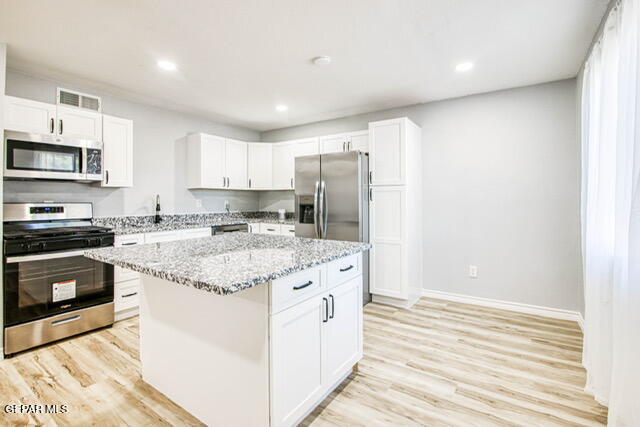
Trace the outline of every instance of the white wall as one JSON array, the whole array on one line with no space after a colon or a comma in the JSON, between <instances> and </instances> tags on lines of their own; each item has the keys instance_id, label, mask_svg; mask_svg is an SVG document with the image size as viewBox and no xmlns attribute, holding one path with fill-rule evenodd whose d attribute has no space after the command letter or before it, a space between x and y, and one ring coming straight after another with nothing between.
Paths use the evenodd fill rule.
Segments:
<instances>
[{"instance_id":1,"label":"white wall","mask_svg":"<svg viewBox=\"0 0 640 427\"><path fill-rule=\"evenodd\" d=\"M57 86L78 90L102 96L104 113L134 120L134 187L119 189L101 188L95 185L68 182L32 181L5 181L4 202L22 202L47 200L62 201L82 201L93 202L95 216L153 213L155 194L160 194L163 213L179 213L203 211L217 212L223 210L225 200L229 201L232 210L258 210L258 195L254 192L230 191L191 191L186 189L186 153L183 139L186 134L192 132L205 132L243 140L254 141L259 139L259 134L254 130L215 123L199 117L127 101L90 88L79 87L71 82L55 82L10 70L7 74L6 94L55 104ZM196 207L196 199L202 200L202 208Z\"/></svg>"},{"instance_id":2,"label":"white wall","mask_svg":"<svg viewBox=\"0 0 640 427\"><path fill-rule=\"evenodd\" d=\"M583 310L579 212L579 144L576 128L576 79L563 81L383 111L263 133L260 138L265 141L277 141L367 128L368 121L407 116L423 128L424 202L423 208L425 288L469 295L571 310ZM293 205L292 192L269 192L260 195L260 206ZM479 276L476 280L467 277L469 263L479 266Z\"/></svg>"},{"instance_id":3,"label":"white wall","mask_svg":"<svg viewBox=\"0 0 640 427\"><path fill-rule=\"evenodd\" d=\"M7 47L6 44L0 43L0 141L4 141L4 103L5 85L6 63L6 51ZM3 193L3 168L0 167L0 198ZM3 293L0 292L0 319L3 319L3 309L4 305L3 300ZM2 344L4 341L3 332L0 332L0 360L5 356L2 350ZM4 164L4 150L0 150L0 164ZM3 218L3 208L0 203L0 218ZM3 233L3 225L0 220L0 237ZM0 277L3 277L3 267L0 262ZM3 257L2 248L0 245L0 259Z\"/></svg>"}]
</instances>

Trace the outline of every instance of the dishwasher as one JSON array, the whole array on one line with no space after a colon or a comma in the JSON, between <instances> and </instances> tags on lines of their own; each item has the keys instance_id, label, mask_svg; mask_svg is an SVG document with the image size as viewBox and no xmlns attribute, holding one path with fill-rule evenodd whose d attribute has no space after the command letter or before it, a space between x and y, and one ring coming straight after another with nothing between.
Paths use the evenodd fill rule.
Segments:
<instances>
[{"instance_id":1,"label":"dishwasher","mask_svg":"<svg viewBox=\"0 0 640 427\"><path fill-rule=\"evenodd\" d=\"M248 224L236 224L232 225L228 225L212 226L212 235L220 235L233 232L248 232Z\"/></svg>"}]
</instances>

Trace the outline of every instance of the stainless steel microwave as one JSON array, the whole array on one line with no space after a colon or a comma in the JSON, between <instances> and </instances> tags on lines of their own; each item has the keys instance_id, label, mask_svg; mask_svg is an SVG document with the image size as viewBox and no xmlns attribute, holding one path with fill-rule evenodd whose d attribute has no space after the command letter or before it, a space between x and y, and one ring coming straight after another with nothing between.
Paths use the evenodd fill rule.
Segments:
<instances>
[{"instance_id":1,"label":"stainless steel microwave","mask_svg":"<svg viewBox=\"0 0 640 427\"><path fill-rule=\"evenodd\" d=\"M5 131L4 145L5 155L4 174L5 178L42 179L83 181L102 181L102 142L90 140L64 138L53 135L47 135L10 131Z\"/></svg>"}]
</instances>

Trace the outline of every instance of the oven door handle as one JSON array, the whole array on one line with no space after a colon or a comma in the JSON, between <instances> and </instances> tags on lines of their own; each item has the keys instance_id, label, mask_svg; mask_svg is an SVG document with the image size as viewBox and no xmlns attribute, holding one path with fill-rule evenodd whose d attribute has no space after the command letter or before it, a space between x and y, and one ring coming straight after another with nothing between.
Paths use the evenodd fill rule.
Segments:
<instances>
[{"instance_id":1,"label":"oven door handle","mask_svg":"<svg viewBox=\"0 0 640 427\"><path fill-rule=\"evenodd\" d=\"M78 250L76 251L56 252L41 254L30 255L11 257L6 257L6 264L13 263L24 262L45 260L78 256L83 256L85 251L83 250Z\"/></svg>"}]
</instances>

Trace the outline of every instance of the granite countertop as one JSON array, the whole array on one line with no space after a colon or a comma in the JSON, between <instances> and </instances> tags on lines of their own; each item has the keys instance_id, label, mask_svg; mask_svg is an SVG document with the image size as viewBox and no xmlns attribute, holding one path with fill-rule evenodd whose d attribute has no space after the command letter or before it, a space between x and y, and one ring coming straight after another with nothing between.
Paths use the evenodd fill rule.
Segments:
<instances>
[{"instance_id":1,"label":"granite countertop","mask_svg":"<svg viewBox=\"0 0 640 427\"><path fill-rule=\"evenodd\" d=\"M154 223L154 215L138 216L94 217L94 224L111 228L116 235L121 235L190 229L215 226L254 223L262 223L294 225L293 214L288 212L285 221L279 221L277 212L252 212L216 213L202 213L161 215L161 221L158 225Z\"/></svg>"},{"instance_id":2,"label":"granite countertop","mask_svg":"<svg viewBox=\"0 0 640 427\"><path fill-rule=\"evenodd\" d=\"M117 235L124 235L142 233L192 229L224 225L229 225L255 223L284 224L289 225L294 225L294 220L286 220L282 222L272 219L260 219L248 218L226 219L223 218L219 219L210 219L200 222L162 222L158 224L153 223L136 225L112 225L112 231Z\"/></svg>"},{"instance_id":3,"label":"granite countertop","mask_svg":"<svg viewBox=\"0 0 640 427\"><path fill-rule=\"evenodd\" d=\"M324 263L369 249L371 245L367 243L310 239L285 236L239 233L230 234L201 238L123 247L102 248L85 251L86 257L178 283L216 294L227 295Z\"/></svg>"}]
</instances>

